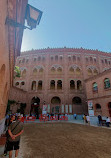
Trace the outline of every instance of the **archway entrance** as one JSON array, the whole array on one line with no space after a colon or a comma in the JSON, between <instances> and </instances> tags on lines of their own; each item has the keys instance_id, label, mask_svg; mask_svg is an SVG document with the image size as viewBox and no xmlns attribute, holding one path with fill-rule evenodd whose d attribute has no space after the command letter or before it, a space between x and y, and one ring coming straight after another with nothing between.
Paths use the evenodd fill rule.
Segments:
<instances>
[{"instance_id":1,"label":"archway entrance","mask_svg":"<svg viewBox=\"0 0 111 158\"><path fill-rule=\"evenodd\" d=\"M40 99L39 98L35 96L35 97L32 98L31 102L31 106L30 115L34 114L38 120L39 118L39 113Z\"/></svg>"},{"instance_id":2,"label":"archway entrance","mask_svg":"<svg viewBox=\"0 0 111 158\"><path fill-rule=\"evenodd\" d=\"M61 101L59 97L54 97L51 99L52 109L51 107L51 112L54 113L59 114L60 112L60 107Z\"/></svg>"},{"instance_id":3,"label":"archway entrance","mask_svg":"<svg viewBox=\"0 0 111 158\"><path fill-rule=\"evenodd\" d=\"M108 104L109 114L111 118L111 102L109 102Z\"/></svg>"}]
</instances>

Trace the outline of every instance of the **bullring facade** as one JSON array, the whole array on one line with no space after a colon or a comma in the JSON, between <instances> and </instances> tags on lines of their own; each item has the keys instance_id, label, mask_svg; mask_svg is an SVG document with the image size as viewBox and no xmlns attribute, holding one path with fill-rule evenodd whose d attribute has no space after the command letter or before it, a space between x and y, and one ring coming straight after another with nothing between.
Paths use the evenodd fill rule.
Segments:
<instances>
[{"instance_id":1,"label":"bullring facade","mask_svg":"<svg viewBox=\"0 0 111 158\"><path fill-rule=\"evenodd\" d=\"M86 89L84 80L85 80L102 72L111 67L111 55L108 53L101 52L97 50L89 50L81 48L79 49L69 48L63 47L65 48L61 48L49 49L51 48L37 50L33 50L21 53L21 56L17 57L16 65L20 67L21 71L21 78L15 78L14 82L14 86L23 89L26 93L27 97L26 101L27 105L26 109L26 113L35 112L39 113L37 108L40 107L42 108L43 104L48 104L48 113L67 113L71 114L75 113L80 114L87 113L87 104Z\"/></svg>"}]
</instances>

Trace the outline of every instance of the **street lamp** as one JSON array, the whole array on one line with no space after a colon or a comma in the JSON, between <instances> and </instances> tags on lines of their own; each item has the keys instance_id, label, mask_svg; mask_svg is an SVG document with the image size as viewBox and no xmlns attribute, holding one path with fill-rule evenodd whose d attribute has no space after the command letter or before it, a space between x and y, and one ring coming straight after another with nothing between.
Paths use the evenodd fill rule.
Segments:
<instances>
[{"instance_id":1,"label":"street lamp","mask_svg":"<svg viewBox=\"0 0 111 158\"><path fill-rule=\"evenodd\" d=\"M41 17L42 17L42 14L43 12L36 8L28 4L26 8L25 20L26 18L27 22L27 25L29 26L25 26L22 24L17 22L17 20L15 21L14 19L10 19L8 16L6 19L5 24L12 25L10 26L16 27L20 27L20 28L32 30L32 29L36 28L37 25L39 25Z\"/></svg>"}]
</instances>

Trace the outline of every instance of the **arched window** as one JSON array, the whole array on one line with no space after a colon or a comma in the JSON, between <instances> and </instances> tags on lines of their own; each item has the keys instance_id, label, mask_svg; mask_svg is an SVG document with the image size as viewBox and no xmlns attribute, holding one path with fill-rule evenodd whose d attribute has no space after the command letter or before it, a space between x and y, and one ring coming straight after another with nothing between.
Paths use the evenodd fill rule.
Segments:
<instances>
[{"instance_id":1,"label":"arched window","mask_svg":"<svg viewBox=\"0 0 111 158\"><path fill-rule=\"evenodd\" d=\"M26 63L28 63L29 59L26 59Z\"/></svg>"},{"instance_id":2,"label":"arched window","mask_svg":"<svg viewBox=\"0 0 111 158\"><path fill-rule=\"evenodd\" d=\"M88 57L84 58L86 59L86 62L88 62Z\"/></svg>"},{"instance_id":3,"label":"arched window","mask_svg":"<svg viewBox=\"0 0 111 158\"><path fill-rule=\"evenodd\" d=\"M60 56L60 60L62 61L63 57L64 56Z\"/></svg>"},{"instance_id":4,"label":"arched window","mask_svg":"<svg viewBox=\"0 0 111 158\"><path fill-rule=\"evenodd\" d=\"M96 108L97 110L101 109L101 105L100 104L96 104Z\"/></svg>"},{"instance_id":5,"label":"arched window","mask_svg":"<svg viewBox=\"0 0 111 158\"><path fill-rule=\"evenodd\" d=\"M60 67L58 67L57 71L59 72L57 73L62 73L62 68Z\"/></svg>"},{"instance_id":6,"label":"arched window","mask_svg":"<svg viewBox=\"0 0 111 158\"><path fill-rule=\"evenodd\" d=\"M51 56L51 60L52 62L54 58L52 57L54 56Z\"/></svg>"},{"instance_id":7,"label":"arched window","mask_svg":"<svg viewBox=\"0 0 111 158\"><path fill-rule=\"evenodd\" d=\"M55 82L56 81L52 80L50 82L50 89L55 89Z\"/></svg>"},{"instance_id":8,"label":"arched window","mask_svg":"<svg viewBox=\"0 0 111 158\"><path fill-rule=\"evenodd\" d=\"M57 89L62 89L62 82L63 81L59 80L57 82Z\"/></svg>"},{"instance_id":9,"label":"arched window","mask_svg":"<svg viewBox=\"0 0 111 158\"><path fill-rule=\"evenodd\" d=\"M91 56L90 58L90 62L93 62L93 58Z\"/></svg>"},{"instance_id":10,"label":"arched window","mask_svg":"<svg viewBox=\"0 0 111 158\"><path fill-rule=\"evenodd\" d=\"M104 87L105 89L110 88L110 82L109 78L106 78L104 81Z\"/></svg>"},{"instance_id":11,"label":"arched window","mask_svg":"<svg viewBox=\"0 0 111 158\"><path fill-rule=\"evenodd\" d=\"M81 98L79 97L74 97L72 100L72 104L81 104L82 102Z\"/></svg>"},{"instance_id":12,"label":"arched window","mask_svg":"<svg viewBox=\"0 0 111 158\"><path fill-rule=\"evenodd\" d=\"M77 82L77 89L80 90L82 89L82 83L79 79Z\"/></svg>"},{"instance_id":13,"label":"arched window","mask_svg":"<svg viewBox=\"0 0 111 158\"><path fill-rule=\"evenodd\" d=\"M43 68L40 68L39 71L41 73L43 73Z\"/></svg>"},{"instance_id":14,"label":"arched window","mask_svg":"<svg viewBox=\"0 0 111 158\"><path fill-rule=\"evenodd\" d=\"M19 65L21 62L21 60L19 60Z\"/></svg>"},{"instance_id":15,"label":"arched window","mask_svg":"<svg viewBox=\"0 0 111 158\"><path fill-rule=\"evenodd\" d=\"M104 60L101 60L102 64L104 64Z\"/></svg>"},{"instance_id":16,"label":"arched window","mask_svg":"<svg viewBox=\"0 0 111 158\"><path fill-rule=\"evenodd\" d=\"M92 75L92 71L89 67L88 72L88 76L91 76Z\"/></svg>"},{"instance_id":17,"label":"arched window","mask_svg":"<svg viewBox=\"0 0 111 158\"><path fill-rule=\"evenodd\" d=\"M34 68L33 73L33 75L37 75L37 70L38 69Z\"/></svg>"},{"instance_id":18,"label":"arched window","mask_svg":"<svg viewBox=\"0 0 111 158\"><path fill-rule=\"evenodd\" d=\"M69 72L71 75L72 73L73 75L74 71L73 67L70 67Z\"/></svg>"},{"instance_id":19,"label":"arched window","mask_svg":"<svg viewBox=\"0 0 111 158\"><path fill-rule=\"evenodd\" d=\"M26 69L24 69L22 73L22 77L25 77L26 75Z\"/></svg>"},{"instance_id":20,"label":"arched window","mask_svg":"<svg viewBox=\"0 0 111 158\"><path fill-rule=\"evenodd\" d=\"M42 82L41 79L38 83L38 90L42 90Z\"/></svg>"},{"instance_id":21,"label":"arched window","mask_svg":"<svg viewBox=\"0 0 111 158\"><path fill-rule=\"evenodd\" d=\"M22 62L23 64L25 61L25 59L23 59Z\"/></svg>"},{"instance_id":22,"label":"arched window","mask_svg":"<svg viewBox=\"0 0 111 158\"><path fill-rule=\"evenodd\" d=\"M58 60L58 56L56 54L55 58L56 62Z\"/></svg>"},{"instance_id":23,"label":"arched window","mask_svg":"<svg viewBox=\"0 0 111 158\"><path fill-rule=\"evenodd\" d=\"M97 69L94 69L93 74L95 75L99 74L98 73Z\"/></svg>"},{"instance_id":24,"label":"arched window","mask_svg":"<svg viewBox=\"0 0 111 158\"><path fill-rule=\"evenodd\" d=\"M19 82L17 82L16 81L15 86L18 86L19 84Z\"/></svg>"},{"instance_id":25,"label":"arched window","mask_svg":"<svg viewBox=\"0 0 111 158\"><path fill-rule=\"evenodd\" d=\"M34 58L34 62L36 62L36 58Z\"/></svg>"},{"instance_id":26,"label":"arched window","mask_svg":"<svg viewBox=\"0 0 111 158\"><path fill-rule=\"evenodd\" d=\"M75 89L75 82L76 81L72 80L70 82L70 89Z\"/></svg>"},{"instance_id":27,"label":"arched window","mask_svg":"<svg viewBox=\"0 0 111 158\"><path fill-rule=\"evenodd\" d=\"M39 55L38 60L39 61L41 61L41 57Z\"/></svg>"},{"instance_id":28,"label":"arched window","mask_svg":"<svg viewBox=\"0 0 111 158\"><path fill-rule=\"evenodd\" d=\"M109 63L108 62L106 58L105 60L105 64Z\"/></svg>"},{"instance_id":29,"label":"arched window","mask_svg":"<svg viewBox=\"0 0 111 158\"><path fill-rule=\"evenodd\" d=\"M76 74L79 75L81 74L81 71L79 67L77 67L76 70Z\"/></svg>"},{"instance_id":30,"label":"arched window","mask_svg":"<svg viewBox=\"0 0 111 158\"><path fill-rule=\"evenodd\" d=\"M97 92L98 90L98 86L96 82L94 82L92 86L93 86L92 89L93 87L93 92Z\"/></svg>"},{"instance_id":31,"label":"arched window","mask_svg":"<svg viewBox=\"0 0 111 158\"><path fill-rule=\"evenodd\" d=\"M33 81L32 84L31 90L36 90L36 81Z\"/></svg>"},{"instance_id":32,"label":"arched window","mask_svg":"<svg viewBox=\"0 0 111 158\"><path fill-rule=\"evenodd\" d=\"M45 57L43 55L42 60L43 61L45 61Z\"/></svg>"},{"instance_id":33,"label":"arched window","mask_svg":"<svg viewBox=\"0 0 111 158\"><path fill-rule=\"evenodd\" d=\"M54 104L60 104L61 102L60 98L58 97L54 97L51 99L51 103Z\"/></svg>"},{"instance_id":34,"label":"arched window","mask_svg":"<svg viewBox=\"0 0 111 158\"><path fill-rule=\"evenodd\" d=\"M26 84L25 83L23 80L21 83L22 86Z\"/></svg>"},{"instance_id":35,"label":"arched window","mask_svg":"<svg viewBox=\"0 0 111 158\"><path fill-rule=\"evenodd\" d=\"M51 69L52 74L53 73L55 73L55 68L53 66Z\"/></svg>"},{"instance_id":36,"label":"arched window","mask_svg":"<svg viewBox=\"0 0 111 158\"><path fill-rule=\"evenodd\" d=\"M94 62L96 63L96 58L94 58Z\"/></svg>"},{"instance_id":37,"label":"arched window","mask_svg":"<svg viewBox=\"0 0 111 158\"><path fill-rule=\"evenodd\" d=\"M73 61L76 61L76 56L73 56Z\"/></svg>"},{"instance_id":38,"label":"arched window","mask_svg":"<svg viewBox=\"0 0 111 158\"><path fill-rule=\"evenodd\" d=\"M77 60L80 61L80 57L77 57Z\"/></svg>"}]
</instances>

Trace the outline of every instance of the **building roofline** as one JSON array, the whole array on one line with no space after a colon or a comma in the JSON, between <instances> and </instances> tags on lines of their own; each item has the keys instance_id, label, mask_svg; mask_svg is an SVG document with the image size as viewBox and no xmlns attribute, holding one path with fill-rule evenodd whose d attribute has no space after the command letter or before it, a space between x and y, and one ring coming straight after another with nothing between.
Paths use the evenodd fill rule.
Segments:
<instances>
[{"instance_id":1,"label":"building roofline","mask_svg":"<svg viewBox=\"0 0 111 158\"><path fill-rule=\"evenodd\" d=\"M101 73L100 73L97 75L84 80L86 82L91 81L100 77L109 73L110 71L111 73L111 68L109 68L109 69L104 71Z\"/></svg>"},{"instance_id":2,"label":"building roofline","mask_svg":"<svg viewBox=\"0 0 111 158\"><path fill-rule=\"evenodd\" d=\"M110 52L106 52L100 51L96 49L97 50L89 49L85 49L81 47L82 48L65 48L67 47L61 48L51 48L47 47L49 48L37 49L35 49L34 51L34 49L26 51L21 52L21 56L24 55L29 55L31 52L31 54L42 53L46 53L53 52L51 53L56 52L72 52L76 51L76 53L84 53L89 54L89 53L98 55L102 55L105 56L103 55L111 57L111 53Z\"/></svg>"}]
</instances>

